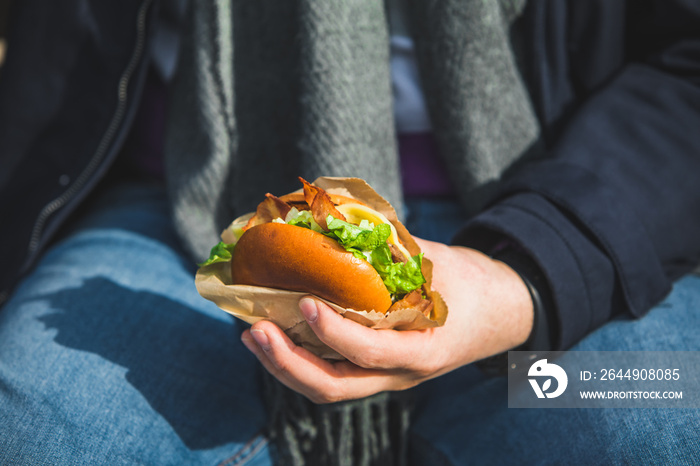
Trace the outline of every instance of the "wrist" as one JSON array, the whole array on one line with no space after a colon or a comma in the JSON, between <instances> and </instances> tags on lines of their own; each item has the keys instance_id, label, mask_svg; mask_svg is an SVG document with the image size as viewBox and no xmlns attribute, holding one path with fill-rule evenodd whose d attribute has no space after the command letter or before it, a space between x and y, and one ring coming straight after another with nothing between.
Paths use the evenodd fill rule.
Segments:
<instances>
[{"instance_id":1,"label":"wrist","mask_svg":"<svg viewBox=\"0 0 700 466\"><path fill-rule=\"evenodd\" d=\"M517 273L529 292L533 310L533 323L528 337L517 350L551 350L553 340L550 326L552 320L549 314L551 307L547 301L549 290L543 274L532 258L519 248L516 244L512 243L494 252L491 257L506 264Z\"/></svg>"},{"instance_id":2,"label":"wrist","mask_svg":"<svg viewBox=\"0 0 700 466\"><path fill-rule=\"evenodd\" d=\"M502 270L498 286L500 296L502 297L498 319L503 326L500 330L501 340L501 351L506 351L521 346L527 342L532 334L534 322L534 304L528 282L512 267L507 263L491 256L494 265Z\"/></svg>"},{"instance_id":3,"label":"wrist","mask_svg":"<svg viewBox=\"0 0 700 466\"><path fill-rule=\"evenodd\" d=\"M504 236L497 236L495 240L483 251L494 260L502 262L516 273L527 288L532 305L532 324L527 337L522 340L523 344L515 345L509 349L517 351L550 350L555 346L554 331L555 319L550 289L543 272L534 260L519 244ZM477 362L477 366L489 375L504 375L507 369L507 351Z\"/></svg>"}]
</instances>

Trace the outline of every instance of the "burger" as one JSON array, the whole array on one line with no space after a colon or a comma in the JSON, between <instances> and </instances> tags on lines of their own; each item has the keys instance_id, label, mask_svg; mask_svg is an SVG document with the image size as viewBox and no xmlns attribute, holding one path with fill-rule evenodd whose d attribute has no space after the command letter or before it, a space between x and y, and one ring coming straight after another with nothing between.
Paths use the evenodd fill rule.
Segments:
<instances>
[{"instance_id":1,"label":"burger","mask_svg":"<svg viewBox=\"0 0 700 466\"><path fill-rule=\"evenodd\" d=\"M350 196L329 193L320 187L299 178L303 190L278 197L268 193L254 212L237 220L229 228L227 238L212 249L209 259L199 266L205 267L218 262L229 262L232 285L243 285L309 293L349 310L386 314L402 310L417 310L429 319L433 310L435 294L430 291L425 267L428 262L418 250L416 243L404 244L396 228L406 230L398 221L393 222L363 201Z\"/></svg>"}]
</instances>

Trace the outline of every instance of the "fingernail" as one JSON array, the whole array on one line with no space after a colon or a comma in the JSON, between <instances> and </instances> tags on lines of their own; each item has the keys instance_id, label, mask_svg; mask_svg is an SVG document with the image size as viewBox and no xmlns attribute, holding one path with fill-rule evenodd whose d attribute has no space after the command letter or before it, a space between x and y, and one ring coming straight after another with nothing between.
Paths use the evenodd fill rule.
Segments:
<instances>
[{"instance_id":1,"label":"fingernail","mask_svg":"<svg viewBox=\"0 0 700 466\"><path fill-rule=\"evenodd\" d=\"M307 322L312 323L316 322L318 315L318 309L315 301L311 298L302 298L299 303L299 306L302 313Z\"/></svg>"},{"instance_id":2,"label":"fingernail","mask_svg":"<svg viewBox=\"0 0 700 466\"><path fill-rule=\"evenodd\" d=\"M267 351L270 347L269 340L267 336L263 330L255 329L250 329L250 333L256 342L262 349Z\"/></svg>"},{"instance_id":3,"label":"fingernail","mask_svg":"<svg viewBox=\"0 0 700 466\"><path fill-rule=\"evenodd\" d=\"M247 333L243 333L241 336L241 340L244 345L250 350L253 351L254 347L256 344L253 339L249 332Z\"/></svg>"}]
</instances>

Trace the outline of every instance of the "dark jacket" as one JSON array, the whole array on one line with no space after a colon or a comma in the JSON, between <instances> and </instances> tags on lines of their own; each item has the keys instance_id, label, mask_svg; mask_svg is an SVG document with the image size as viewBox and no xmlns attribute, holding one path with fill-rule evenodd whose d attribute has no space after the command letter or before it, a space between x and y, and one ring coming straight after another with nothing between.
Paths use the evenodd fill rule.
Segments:
<instances>
[{"instance_id":1,"label":"dark jacket","mask_svg":"<svg viewBox=\"0 0 700 466\"><path fill-rule=\"evenodd\" d=\"M521 47L522 71L543 130L547 153L545 160L520 164L504 179L491 206L475 217L456 241L485 248L483 237L496 232L515 241L542 270L553 305L554 347L566 348L622 310L640 316L667 294L674 279L693 268L700 258L700 188L695 184L700 171L700 23L700 5L691 1L531 0L516 26ZM109 2L23 0L14 4L8 55L0 80L0 216L6 224L0 233L0 255L5 265L0 273L0 289L6 296L21 274L28 272L65 219L75 210L108 170L122 145L138 102L147 67L145 50L158 4L149 0Z\"/></svg>"},{"instance_id":2,"label":"dark jacket","mask_svg":"<svg viewBox=\"0 0 700 466\"><path fill-rule=\"evenodd\" d=\"M0 278L0 304L21 275L27 273L68 216L77 208L105 174L116 156L126 136L138 102L147 67L145 53L153 3L149 0L106 2L21 0L12 3L7 57L0 78L0 214L5 220L0 237L0 256L4 265Z\"/></svg>"},{"instance_id":3,"label":"dark jacket","mask_svg":"<svg viewBox=\"0 0 700 466\"><path fill-rule=\"evenodd\" d=\"M547 160L523 166L502 184L496 203L471 222L473 230L480 227L502 232L516 239L541 267L549 283L556 310L553 347L566 348L622 311L641 316L668 293L674 279L694 268L700 259L700 91L700 3L691 0L630 2L601 0L581 2L534 1L529 4L524 27L529 31L526 43L533 67L526 71L536 109L546 131ZM468 241L469 231L461 239Z\"/></svg>"}]
</instances>

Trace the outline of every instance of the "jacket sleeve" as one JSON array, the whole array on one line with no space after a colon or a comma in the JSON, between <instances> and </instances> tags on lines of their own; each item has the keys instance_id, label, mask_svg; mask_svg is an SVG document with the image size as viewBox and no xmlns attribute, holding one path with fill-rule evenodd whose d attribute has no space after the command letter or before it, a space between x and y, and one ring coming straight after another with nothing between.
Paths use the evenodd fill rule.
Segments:
<instances>
[{"instance_id":1,"label":"jacket sleeve","mask_svg":"<svg viewBox=\"0 0 700 466\"><path fill-rule=\"evenodd\" d=\"M535 261L546 278L553 305L554 349L566 349L621 311L641 317L670 291L673 280L696 266L700 257L700 7L689 6L683 19L688 35L668 42L662 51L630 64L587 100L570 120L546 159L524 166L501 184L496 202L472 220L456 239L457 243L469 246L486 231L512 238Z\"/></svg>"}]
</instances>

